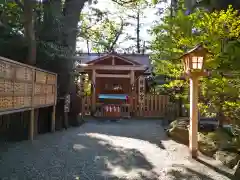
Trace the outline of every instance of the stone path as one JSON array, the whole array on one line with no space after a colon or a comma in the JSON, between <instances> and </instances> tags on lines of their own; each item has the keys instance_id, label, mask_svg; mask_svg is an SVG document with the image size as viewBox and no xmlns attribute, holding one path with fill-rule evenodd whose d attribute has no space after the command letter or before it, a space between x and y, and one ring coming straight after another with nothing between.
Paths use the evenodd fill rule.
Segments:
<instances>
[{"instance_id":1,"label":"stone path","mask_svg":"<svg viewBox=\"0 0 240 180\"><path fill-rule=\"evenodd\" d=\"M176 143L166 137L160 122L156 120L125 120L118 122L101 122L91 121L78 128L71 128L66 131L58 132L51 134L39 135L33 142L27 141L9 144L0 147L0 179L3 180L96 180L156 180L181 180L185 179L192 180L198 179L209 180L228 180L229 171L221 169L218 162L202 157L202 162L198 162L190 158L188 152L188 148L182 145Z\"/></svg>"}]
</instances>

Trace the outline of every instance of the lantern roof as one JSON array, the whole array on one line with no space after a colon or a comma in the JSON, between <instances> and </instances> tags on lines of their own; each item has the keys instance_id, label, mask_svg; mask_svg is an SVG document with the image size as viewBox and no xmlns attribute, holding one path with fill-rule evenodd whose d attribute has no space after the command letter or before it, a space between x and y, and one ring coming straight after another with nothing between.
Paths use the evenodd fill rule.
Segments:
<instances>
[{"instance_id":1,"label":"lantern roof","mask_svg":"<svg viewBox=\"0 0 240 180\"><path fill-rule=\"evenodd\" d=\"M201 51L205 51L205 53L209 53L209 51L205 48L203 47L203 43L200 43L198 44L193 48L189 50L184 54L179 58L181 58L185 57L187 55L197 52Z\"/></svg>"}]
</instances>

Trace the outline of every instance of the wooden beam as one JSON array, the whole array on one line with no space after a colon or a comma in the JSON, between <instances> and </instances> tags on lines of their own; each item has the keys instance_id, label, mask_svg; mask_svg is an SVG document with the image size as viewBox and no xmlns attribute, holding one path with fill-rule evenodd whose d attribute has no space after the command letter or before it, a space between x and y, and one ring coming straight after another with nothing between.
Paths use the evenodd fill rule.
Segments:
<instances>
[{"instance_id":1,"label":"wooden beam","mask_svg":"<svg viewBox=\"0 0 240 180\"><path fill-rule=\"evenodd\" d=\"M28 108L14 109L8 108L10 109L1 110L0 112L0 116L8 114L11 114L21 112L28 111L32 109L33 108L29 107Z\"/></svg>"},{"instance_id":2,"label":"wooden beam","mask_svg":"<svg viewBox=\"0 0 240 180\"><path fill-rule=\"evenodd\" d=\"M115 56L112 56L112 65L115 65Z\"/></svg>"},{"instance_id":3,"label":"wooden beam","mask_svg":"<svg viewBox=\"0 0 240 180\"><path fill-rule=\"evenodd\" d=\"M0 56L0 61L2 61L10 63L16 65L20 65L21 66L30 68L34 70L37 70L45 72L56 75L57 74L46 70L45 70L38 68L37 68L34 66L32 66L18 62L4 57Z\"/></svg>"},{"instance_id":4,"label":"wooden beam","mask_svg":"<svg viewBox=\"0 0 240 180\"><path fill-rule=\"evenodd\" d=\"M130 74L97 74L96 72L96 77L112 78L130 78Z\"/></svg>"},{"instance_id":5,"label":"wooden beam","mask_svg":"<svg viewBox=\"0 0 240 180\"><path fill-rule=\"evenodd\" d=\"M102 61L108 58L114 58L112 57L120 59L133 65L142 65L137 62L133 60L129 59L125 57L120 56L115 54L114 56L114 54L110 55L112 54L109 54L102 56L95 59L87 63L88 64L96 64L94 63Z\"/></svg>"},{"instance_id":6,"label":"wooden beam","mask_svg":"<svg viewBox=\"0 0 240 180\"><path fill-rule=\"evenodd\" d=\"M147 68L147 66L143 65L134 65L136 66L130 65L113 65L115 66L111 65L85 65L87 66L77 67L76 70L80 72L83 70L112 70L110 71L115 70L129 71L133 70L137 71L137 70L141 71L145 71Z\"/></svg>"},{"instance_id":7,"label":"wooden beam","mask_svg":"<svg viewBox=\"0 0 240 180\"><path fill-rule=\"evenodd\" d=\"M95 111L96 95L96 72L94 68L92 71L92 82L94 85L92 95L92 111ZM85 105L84 103L84 107L85 109Z\"/></svg>"}]
</instances>

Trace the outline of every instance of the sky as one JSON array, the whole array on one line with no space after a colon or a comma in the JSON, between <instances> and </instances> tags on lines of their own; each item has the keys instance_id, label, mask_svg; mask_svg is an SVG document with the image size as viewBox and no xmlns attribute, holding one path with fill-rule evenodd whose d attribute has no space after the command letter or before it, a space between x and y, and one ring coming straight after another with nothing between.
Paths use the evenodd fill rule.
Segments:
<instances>
[{"instance_id":1,"label":"sky","mask_svg":"<svg viewBox=\"0 0 240 180\"><path fill-rule=\"evenodd\" d=\"M156 15L156 11L157 13L159 10L159 8L163 8L167 5L165 4L160 4L156 7L148 8L143 10L143 16L145 16L145 17L141 19L141 23L143 24L140 32L140 36L142 40L146 41L150 41L152 37L151 36L148 32L148 29L150 29L154 22L160 19L160 17ZM107 10L116 15L117 14L119 15L121 12L121 8L115 4L110 0L98 0L98 2L96 5L92 4L91 6L92 6L101 10ZM86 41L82 40L78 40L77 43L77 50L80 51L87 52L87 48ZM133 36L136 34L134 28L136 27L127 27L129 28L125 29L125 33L127 33ZM132 41L125 41L119 45L121 46L119 47L128 47L132 45L133 45L134 42ZM83 10L84 13L90 11L88 7L89 7L88 4L86 4ZM120 37L120 41L122 41L121 37L123 38L123 36Z\"/></svg>"}]
</instances>

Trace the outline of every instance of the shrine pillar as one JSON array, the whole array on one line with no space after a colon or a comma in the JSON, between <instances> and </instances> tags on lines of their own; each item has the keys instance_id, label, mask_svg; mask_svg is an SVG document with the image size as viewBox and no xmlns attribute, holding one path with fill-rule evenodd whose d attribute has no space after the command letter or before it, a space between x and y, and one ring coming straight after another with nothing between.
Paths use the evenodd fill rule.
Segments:
<instances>
[{"instance_id":1,"label":"shrine pillar","mask_svg":"<svg viewBox=\"0 0 240 180\"><path fill-rule=\"evenodd\" d=\"M138 115L143 116L144 116L143 112L144 114L145 104L145 78L144 76L140 76L138 80L138 100L139 110L140 114Z\"/></svg>"}]
</instances>

